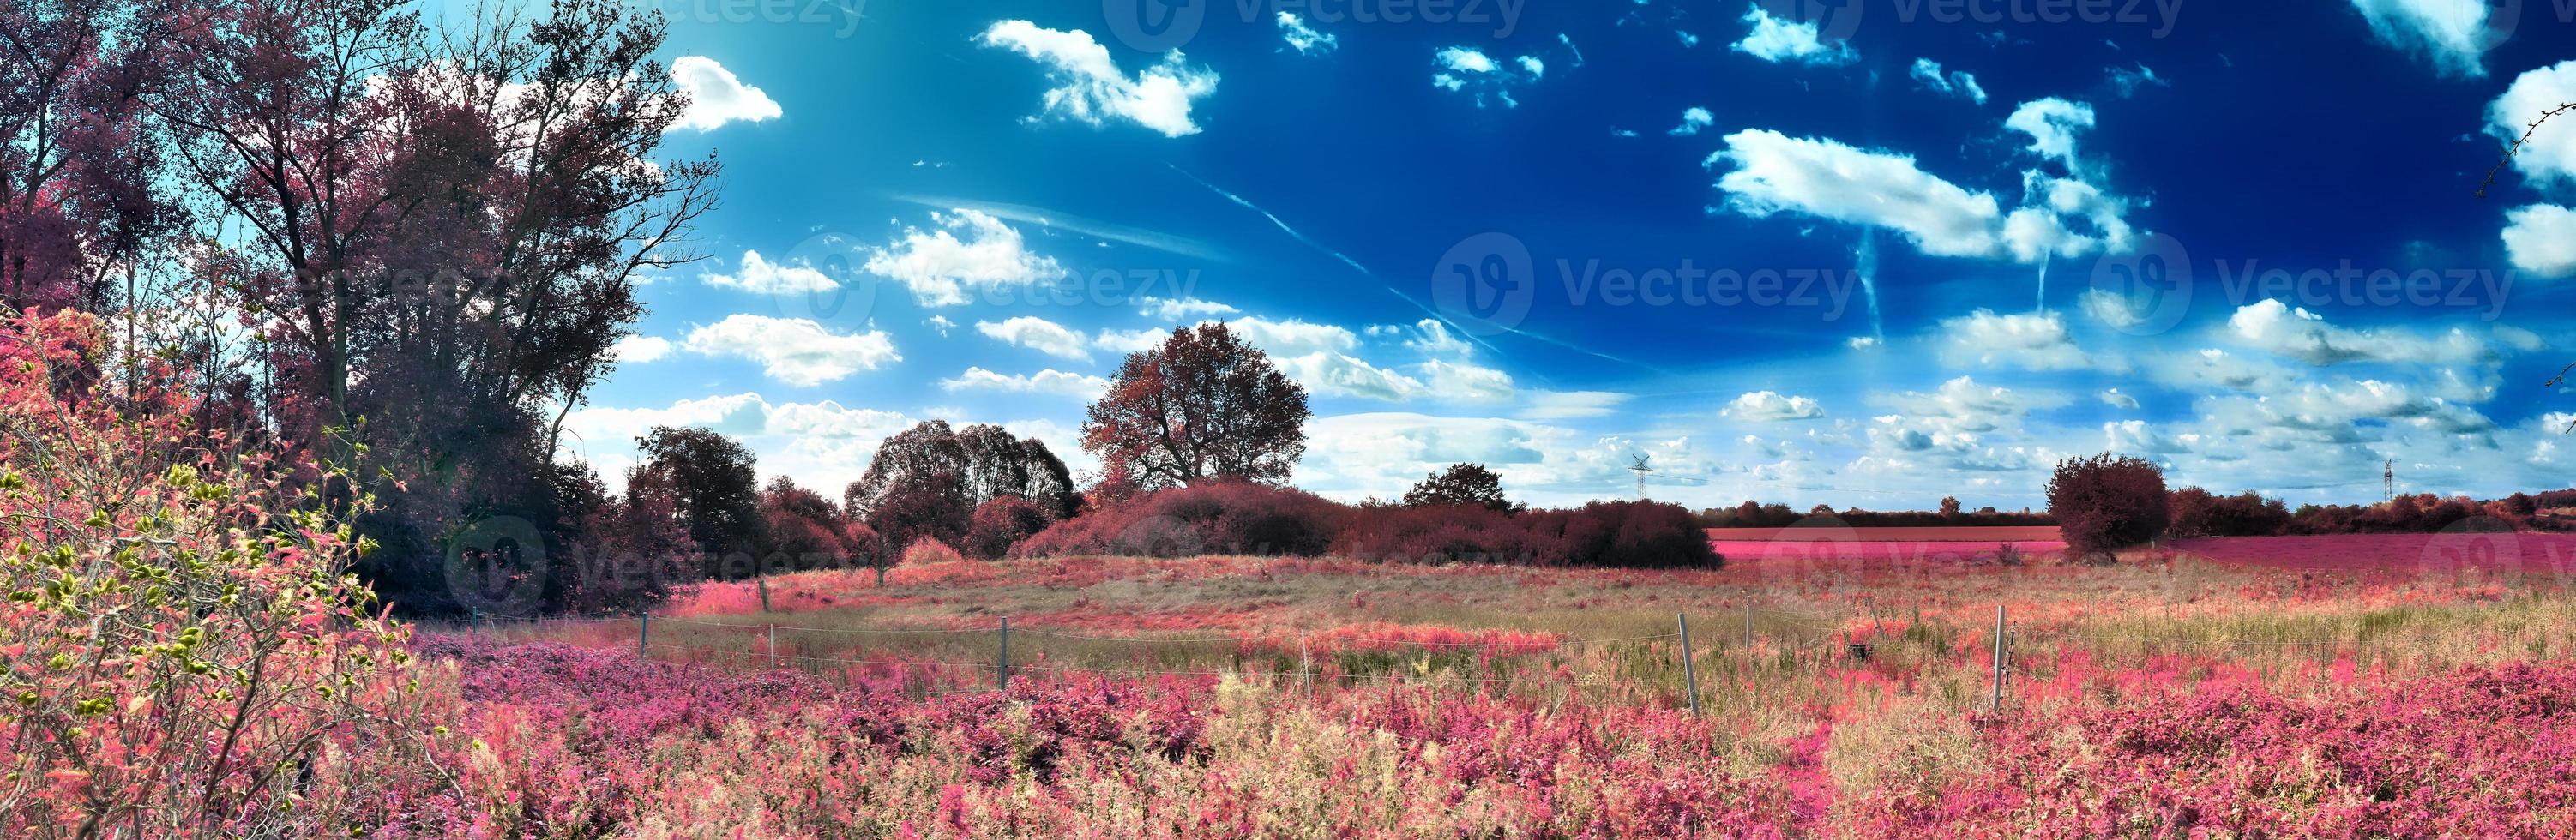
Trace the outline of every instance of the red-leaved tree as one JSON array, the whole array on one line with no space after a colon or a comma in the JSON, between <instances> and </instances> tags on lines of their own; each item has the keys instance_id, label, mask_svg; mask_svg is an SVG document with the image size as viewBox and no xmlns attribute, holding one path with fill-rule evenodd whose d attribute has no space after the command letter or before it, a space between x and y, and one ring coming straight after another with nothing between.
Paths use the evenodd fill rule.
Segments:
<instances>
[{"instance_id":1,"label":"red-leaved tree","mask_svg":"<svg viewBox=\"0 0 2576 840\"><path fill-rule=\"evenodd\" d=\"M2050 515L2057 519L2070 556L2093 560L2108 560L2115 549L2147 543L2161 535L2170 522L2168 494L2161 469L2143 458L2106 454L2060 461L2046 489Z\"/></svg>"},{"instance_id":2,"label":"red-leaved tree","mask_svg":"<svg viewBox=\"0 0 2576 840\"><path fill-rule=\"evenodd\" d=\"M1280 372L1268 357L1219 322L1175 330L1162 344L1128 356L1103 396L1089 407L1082 446L1103 460L1103 484L1130 485L1149 491L1214 477L1264 482L1284 482L1305 449L1304 423L1311 417L1303 387Z\"/></svg>"}]
</instances>

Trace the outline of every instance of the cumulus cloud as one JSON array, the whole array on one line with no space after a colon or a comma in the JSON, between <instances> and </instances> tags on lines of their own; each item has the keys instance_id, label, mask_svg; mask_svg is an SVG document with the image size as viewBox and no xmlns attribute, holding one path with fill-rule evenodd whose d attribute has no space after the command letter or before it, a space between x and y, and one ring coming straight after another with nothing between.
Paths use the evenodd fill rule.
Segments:
<instances>
[{"instance_id":1,"label":"cumulus cloud","mask_svg":"<svg viewBox=\"0 0 2576 840\"><path fill-rule=\"evenodd\" d=\"M1281 10L1276 17L1276 23L1286 44L1301 55L1312 55L1332 52L1338 45L1337 36L1317 31L1293 13Z\"/></svg>"},{"instance_id":2,"label":"cumulus cloud","mask_svg":"<svg viewBox=\"0 0 2576 840\"><path fill-rule=\"evenodd\" d=\"M1019 316L999 322L979 321L975 327L982 335L1011 345L1030 349L1061 358L1083 360L1090 359L1088 343L1083 334L1042 318Z\"/></svg>"},{"instance_id":3,"label":"cumulus cloud","mask_svg":"<svg viewBox=\"0 0 2576 840\"><path fill-rule=\"evenodd\" d=\"M1690 107L1683 113L1680 124L1667 132L1674 136L1691 136L1699 134L1702 130L1713 124L1713 114L1704 107Z\"/></svg>"},{"instance_id":4,"label":"cumulus cloud","mask_svg":"<svg viewBox=\"0 0 2576 840\"><path fill-rule=\"evenodd\" d=\"M1222 303L1186 297L1175 299L1146 296L1139 300L1141 315L1161 320L1176 321L1205 316L1234 314L1239 311L1236 307Z\"/></svg>"},{"instance_id":5,"label":"cumulus cloud","mask_svg":"<svg viewBox=\"0 0 2576 840\"><path fill-rule=\"evenodd\" d=\"M924 306L956 306L971 302L970 289L991 291L1031 286L1063 278L1068 274L1055 259L1032 254L1020 233L993 216L978 211L960 209L931 215L936 228L906 228L892 244L873 250L864 265L865 271L903 283Z\"/></svg>"},{"instance_id":6,"label":"cumulus cloud","mask_svg":"<svg viewBox=\"0 0 2576 840\"><path fill-rule=\"evenodd\" d=\"M2141 403L2133 396L2123 392L2117 388L2109 388L2097 395L2101 402L2112 407L2129 410L2136 410L2141 408Z\"/></svg>"},{"instance_id":7,"label":"cumulus cloud","mask_svg":"<svg viewBox=\"0 0 2576 840\"><path fill-rule=\"evenodd\" d=\"M1020 52L1046 68L1052 88L1045 92L1043 114L1098 126L1112 120L1129 121L1174 138L1194 134L1202 130L1190 117L1194 101L1214 94L1220 78L1213 71L1189 65L1178 50L1167 53L1159 63L1130 77L1115 64L1107 49L1086 32L1043 29L1026 20L1006 20L992 25L978 38L981 44Z\"/></svg>"},{"instance_id":8,"label":"cumulus cloud","mask_svg":"<svg viewBox=\"0 0 2576 840\"><path fill-rule=\"evenodd\" d=\"M679 120L672 124L671 129L688 128L703 132L712 130L734 121L757 123L782 116L782 108L759 88L745 85L730 71L714 60L703 56L682 56L671 62L669 73L675 85L688 96L689 101Z\"/></svg>"},{"instance_id":9,"label":"cumulus cloud","mask_svg":"<svg viewBox=\"0 0 2576 840\"><path fill-rule=\"evenodd\" d=\"M2235 343L2318 366L2363 362L2459 367L2488 365L2501 359L2506 352L2540 350L2541 342L2531 333L2508 327L2494 330L2491 339L2459 328L2432 335L2397 329L2351 329L2330 325L2322 315L2275 300L2265 300L2239 308L2227 321L2227 334Z\"/></svg>"},{"instance_id":10,"label":"cumulus cloud","mask_svg":"<svg viewBox=\"0 0 2576 840\"><path fill-rule=\"evenodd\" d=\"M667 356L674 350L672 342L664 338L638 335L629 335L620 338L611 346L610 355L616 362L640 364L652 362Z\"/></svg>"},{"instance_id":11,"label":"cumulus cloud","mask_svg":"<svg viewBox=\"0 0 2576 840\"><path fill-rule=\"evenodd\" d=\"M2044 158L2059 160L2073 166L2076 161L2077 136L2095 126L2095 112L2089 104L2050 97L2023 103L2005 120L2005 126L2033 138L2028 149Z\"/></svg>"},{"instance_id":12,"label":"cumulus cloud","mask_svg":"<svg viewBox=\"0 0 2576 840\"><path fill-rule=\"evenodd\" d=\"M2508 257L2516 268L2545 277L2564 277L2576 273L2576 210L2549 204L2535 204L2514 209L2507 214L2508 223L2501 235Z\"/></svg>"},{"instance_id":13,"label":"cumulus cloud","mask_svg":"<svg viewBox=\"0 0 2576 840\"><path fill-rule=\"evenodd\" d=\"M1739 21L1750 25L1746 36L1733 44L1732 49L1774 63L1797 63L1813 65L1840 65L1856 60L1858 55L1846 42L1825 43L1815 22L1791 22L1772 17L1761 5L1755 3Z\"/></svg>"},{"instance_id":14,"label":"cumulus cloud","mask_svg":"<svg viewBox=\"0 0 2576 840\"><path fill-rule=\"evenodd\" d=\"M736 272L729 274L710 274L703 279L709 285L761 294L796 294L827 291L837 288L839 284L825 273L801 261L791 265L771 263L754 250L746 250Z\"/></svg>"},{"instance_id":15,"label":"cumulus cloud","mask_svg":"<svg viewBox=\"0 0 2576 840\"><path fill-rule=\"evenodd\" d=\"M1726 147L1708 158L1712 169L1721 163L1731 168L1717 182L1730 209L1757 218L1788 212L1896 231L1925 253L1940 256L1981 257L1998 253L2001 210L1992 194L1970 191L1921 170L1910 155L1858 149L1830 139L1791 138L1767 129L1751 129L1725 136Z\"/></svg>"},{"instance_id":16,"label":"cumulus cloud","mask_svg":"<svg viewBox=\"0 0 2576 840\"><path fill-rule=\"evenodd\" d=\"M1950 96L1968 100L1978 105L1985 105L1989 98L1972 73L1961 71L1945 73L1940 63L1927 58L1918 58L1911 67L1910 76L1920 86L1942 96Z\"/></svg>"},{"instance_id":17,"label":"cumulus cloud","mask_svg":"<svg viewBox=\"0 0 2576 840\"><path fill-rule=\"evenodd\" d=\"M1411 325L1378 325L1369 327L1366 332L1371 338L1398 338L1406 348L1431 356L1464 356L1472 354L1474 345L1451 332L1443 321L1426 317Z\"/></svg>"},{"instance_id":18,"label":"cumulus cloud","mask_svg":"<svg viewBox=\"0 0 2576 840\"><path fill-rule=\"evenodd\" d=\"M1754 422L1777 422L1822 419L1827 415L1817 400L1802 396L1785 396L1773 391L1746 392L1730 402L1723 412L1727 417Z\"/></svg>"},{"instance_id":19,"label":"cumulus cloud","mask_svg":"<svg viewBox=\"0 0 2576 840\"><path fill-rule=\"evenodd\" d=\"M1348 329L1339 326L1309 322L1296 319L1272 320L1256 316L1249 316L1229 322L1230 329L1248 342L1274 356L1305 356L1318 353L1342 353L1355 349L1359 342L1358 336Z\"/></svg>"},{"instance_id":20,"label":"cumulus cloud","mask_svg":"<svg viewBox=\"0 0 2576 840\"><path fill-rule=\"evenodd\" d=\"M1514 381L1506 372L1465 363L1435 360L1419 364L1415 368L1431 397L1448 400L1489 402L1509 399L1514 393Z\"/></svg>"},{"instance_id":21,"label":"cumulus cloud","mask_svg":"<svg viewBox=\"0 0 2576 840\"><path fill-rule=\"evenodd\" d=\"M603 475L619 476L636 463L635 440L655 426L703 427L741 439L757 453L761 470L772 475L789 475L805 486L830 491L858 478L882 440L914 424L914 420L898 412L847 408L834 401L772 403L756 392L682 400L664 407L584 407L566 416L567 443Z\"/></svg>"},{"instance_id":22,"label":"cumulus cloud","mask_svg":"<svg viewBox=\"0 0 2576 840\"><path fill-rule=\"evenodd\" d=\"M1105 378L1047 369L1033 374L1002 374L979 367L971 367L960 376L940 381L941 389L952 392L977 390L1019 393L1051 394L1095 400L1110 384Z\"/></svg>"},{"instance_id":23,"label":"cumulus cloud","mask_svg":"<svg viewBox=\"0 0 2576 840\"><path fill-rule=\"evenodd\" d=\"M2576 119L2565 115L2532 129L2530 124L2564 103L2576 102L2576 59L2522 73L2487 109L2487 133L2509 144L2529 134L2531 139L2514 155L2512 166L2538 185L2576 184Z\"/></svg>"},{"instance_id":24,"label":"cumulus cloud","mask_svg":"<svg viewBox=\"0 0 2576 840\"><path fill-rule=\"evenodd\" d=\"M1518 70L1507 67L1479 49L1467 46L1451 46L1435 51L1433 85L1446 91L1471 93L1476 107L1483 108L1494 102L1506 108L1515 108L1519 103L1512 93L1517 87L1539 80L1545 73L1545 62L1533 56L1521 56L1514 62Z\"/></svg>"},{"instance_id":25,"label":"cumulus cloud","mask_svg":"<svg viewBox=\"0 0 2576 840\"><path fill-rule=\"evenodd\" d=\"M791 385L808 387L842 379L862 371L874 370L902 359L887 333L877 330L854 334L837 333L811 320L778 318L736 313L714 324L695 328L684 340L684 349L703 355L747 359L760 363L768 376Z\"/></svg>"},{"instance_id":26,"label":"cumulus cloud","mask_svg":"<svg viewBox=\"0 0 2576 840\"><path fill-rule=\"evenodd\" d=\"M2073 343L2063 318L2054 312L2001 314L1981 308L1966 316L1943 320L1936 329L1944 362L1954 365L1972 365L1982 367L2014 367L2035 371L2056 371L2091 367L2094 361Z\"/></svg>"},{"instance_id":27,"label":"cumulus cloud","mask_svg":"<svg viewBox=\"0 0 2576 840\"><path fill-rule=\"evenodd\" d=\"M1171 333L1167 330L1148 328L1124 331L1103 329L1097 335L1093 344L1101 350L1125 355L1143 351L1160 345Z\"/></svg>"},{"instance_id":28,"label":"cumulus cloud","mask_svg":"<svg viewBox=\"0 0 2576 840\"><path fill-rule=\"evenodd\" d=\"M1428 389L1421 381L1397 372L1380 368L1349 355L1327 352L1314 352L1303 355L1280 358L1276 361L1282 372L1315 393L1323 395L1357 397L1393 401L1402 401L1424 394Z\"/></svg>"},{"instance_id":29,"label":"cumulus cloud","mask_svg":"<svg viewBox=\"0 0 2576 840\"><path fill-rule=\"evenodd\" d=\"M2351 0L2378 39L2394 47L2427 56L2442 74L2475 77L2484 76L2483 53L2499 39L2491 37L2487 25L2489 0Z\"/></svg>"}]
</instances>

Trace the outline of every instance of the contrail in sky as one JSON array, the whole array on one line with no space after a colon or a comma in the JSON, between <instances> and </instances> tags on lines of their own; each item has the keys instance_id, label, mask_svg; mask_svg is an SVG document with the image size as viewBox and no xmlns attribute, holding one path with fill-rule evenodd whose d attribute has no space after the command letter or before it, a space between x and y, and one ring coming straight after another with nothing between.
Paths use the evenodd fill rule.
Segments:
<instances>
[{"instance_id":1,"label":"contrail in sky","mask_svg":"<svg viewBox=\"0 0 2576 840\"><path fill-rule=\"evenodd\" d=\"M1216 186L1175 165L1166 163L1171 169L1216 194L1240 206L1258 213L1300 243L1329 256L1382 285L1386 290L1483 347L1499 353L1499 348L1467 331L1443 314L1386 282L1360 262L1305 235L1279 217L1241 196ZM1575 345L1571 343L1525 329L1503 328L1508 332L1583 354L1638 367L1659 373L1670 373L1651 365Z\"/></svg>"}]
</instances>

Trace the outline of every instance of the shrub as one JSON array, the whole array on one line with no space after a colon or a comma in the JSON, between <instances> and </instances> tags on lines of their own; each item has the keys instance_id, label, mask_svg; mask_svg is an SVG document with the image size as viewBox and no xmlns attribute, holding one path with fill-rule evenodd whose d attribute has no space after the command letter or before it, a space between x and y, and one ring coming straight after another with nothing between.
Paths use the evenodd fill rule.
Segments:
<instances>
[{"instance_id":1,"label":"shrub","mask_svg":"<svg viewBox=\"0 0 2576 840\"><path fill-rule=\"evenodd\" d=\"M913 542L902 554L901 562L906 565L919 565L936 563L961 561L965 558L957 551L945 543L935 539L924 537Z\"/></svg>"},{"instance_id":2,"label":"shrub","mask_svg":"<svg viewBox=\"0 0 2576 840\"><path fill-rule=\"evenodd\" d=\"M2160 468L2144 459L2106 454L2060 462L2047 488L2050 514L2059 521L2062 538L2067 544L2070 557L2105 559L2116 549L2149 541L2160 535L2170 522L2169 499Z\"/></svg>"},{"instance_id":3,"label":"shrub","mask_svg":"<svg viewBox=\"0 0 2576 840\"><path fill-rule=\"evenodd\" d=\"M367 607L375 599L346 570L371 544L353 537L345 516L369 499L345 493L347 474L188 432L185 406L158 406L151 383L130 383L120 411L96 389L56 387L92 377L98 327L85 315L0 322L0 521L15 523L0 535L0 677L10 709L0 722L0 830L15 836L314 836L345 832L352 814L383 800L408 761L421 755L403 631ZM321 476L344 491L325 494L294 488L294 476Z\"/></svg>"},{"instance_id":4,"label":"shrub","mask_svg":"<svg viewBox=\"0 0 2576 840\"><path fill-rule=\"evenodd\" d=\"M1688 510L1674 504L1638 501L1593 502L1578 509L1540 511L1527 514L1534 544L1546 546L1560 564L1591 567L1663 568L1714 568L1722 563L1697 520Z\"/></svg>"},{"instance_id":5,"label":"shrub","mask_svg":"<svg viewBox=\"0 0 2576 840\"><path fill-rule=\"evenodd\" d=\"M1145 495L1057 524L1023 542L1015 552L1018 556L1059 556L1089 554L1162 557L1181 557L1208 554L1318 556L1330 548L1345 510L1341 505L1299 490L1234 480L1211 480Z\"/></svg>"},{"instance_id":6,"label":"shrub","mask_svg":"<svg viewBox=\"0 0 2576 840\"><path fill-rule=\"evenodd\" d=\"M973 512L964 545L965 553L981 559L995 559L1005 556L1013 547L1047 528L1054 521L1047 512L1036 504L1014 496L1003 496L984 503Z\"/></svg>"},{"instance_id":7,"label":"shrub","mask_svg":"<svg viewBox=\"0 0 2576 840\"><path fill-rule=\"evenodd\" d=\"M1501 489L1499 476L1481 464L1463 463L1452 465L1443 472L1433 474L1416 484L1405 494L1403 504L1412 507L1448 507L1474 505L1505 513L1517 513L1525 507L1509 501Z\"/></svg>"},{"instance_id":8,"label":"shrub","mask_svg":"<svg viewBox=\"0 0 2576 840\"><path fill-rule=\"evenodd\" d=\"M1426 506L1369 504L1351 510L1331 550L1334 555L1372 561L1436 563L1455 562L1535 563L1550 561L1553 543L1534 540L1527 522L1479 503Z\"/></svg>"}]
</instances>

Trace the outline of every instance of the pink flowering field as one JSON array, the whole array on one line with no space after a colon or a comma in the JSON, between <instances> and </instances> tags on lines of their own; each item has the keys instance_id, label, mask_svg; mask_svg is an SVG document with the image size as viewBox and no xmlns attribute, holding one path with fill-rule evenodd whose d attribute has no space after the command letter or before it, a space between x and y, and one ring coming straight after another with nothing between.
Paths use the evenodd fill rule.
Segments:
<instances>
[{"instance_id":1,"label":"pink flowering field","mask_svg":"<svg viewBox=\"0 0 2576 840\"><path fill-rule=\"evenodd\" d=\"M1405 566L1241 558L964 561L898 569L880 589L870 574L816 572L771 579L768 613L751 584L702 584L657 611L641 658L635 620L509 624L424 635L414 644L469 796L432 792L377 829L385 836L1120 837L2568 836L2576 826L2576 623L2554 572L2418 564L2383 539L2331 537L2304 549L2345 561L2289 563L2190 550L2137 553L2109 567L1911 560L1901 552L1785 572L1742 561L1716 571L1644 572ZM2000 707L1993 686L1996 607L2012 641ZM999 622L1010 616L1011 687L996 687ZM1683 649L1675 614L1689 615L1694 638Z\"/></svg>"}]
</instances>

